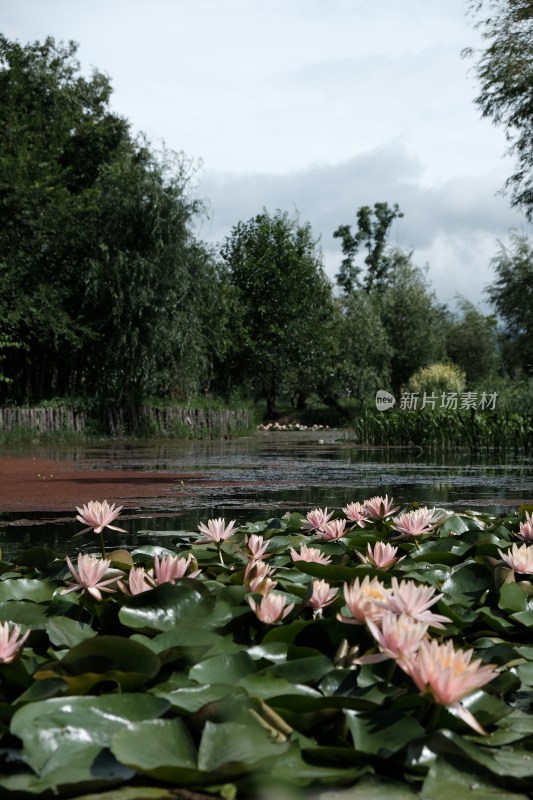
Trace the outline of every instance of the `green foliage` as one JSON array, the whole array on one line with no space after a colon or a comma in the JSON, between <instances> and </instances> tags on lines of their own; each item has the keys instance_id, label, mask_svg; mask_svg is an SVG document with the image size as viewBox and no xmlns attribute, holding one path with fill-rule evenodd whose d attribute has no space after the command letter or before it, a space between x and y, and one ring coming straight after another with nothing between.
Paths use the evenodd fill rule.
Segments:
<instances>
[{"instance_id":1,"label":"green foliage","mask_svg":"<svg viewBox=\"0 0 533 800\"><path fill-rule=\"evenodd\" d=\"M3 340L20 344L18 353L4 352L3 374L13 382L3 396L18 403L33 403L59 395L84 394L106 403L138 402L146 393L198 392L208 383L216 350L210 333L217 316L216 270L211 253L192 236L192 224L200 205L187 195L191 166L183 156L152 150L146 140L132 138L127 121L109 110L111 88L108 78L95 71L89 79L81 76L74 43L64 46L51 39L23 47L0 37L0 105L3 123L0 135L0 334Z\"/></svg>"},{"instance_id":2,"label":"green foliage","mask_svg":"<svg viewBox=\"0 0 533 800\"><path fill-rule=\"evenodd\" d=\"M341 238L343 257L340 270L336 278L338 284L346 295L361 287L367 292L374 290L381 291L389 283L391 274L394 270L394 252L387 244L387 238L394 220L404 216L396 203L391 209L387 203L377 202L372 209L368 206L361 206L357 212L357 232L353 234L349 225L340 225L333 234L334 238ZM360 276L363 268L355 263L355 259L362 245L366 248L367 254L364 260L366 271L363 283L361 283Z\"/></svg>"},{"instance_id":3,"label":"green foliage","mask_svg":"<svg viewBox=\"0 0 533 800\"><path fill-rule=\"evenodd\" d=\"M459 394L465 389L465 374L457 365L448 363L435 363L422 368L414 373L409 380L407 387L408 391L413 392L425 392L432 393L453 392Z\"/></svg>"},{"instance_id":4,"label":"green foliage","mask_svg":"<svg viewBox=\"0 0 533 800\"><path fill-rule=\"evenodd\" d=\"M476 71L481 90L475 101L484 116L490 118L495 125L502 126L510 146L509 151L515 158L516 163L514 172L507 181L506 188L510 191L512 204L523 209L529 219L533 219L533 141L531 135L533 112L531 100L531 88L533 84L533 7L530 0L470 0L470 8L478 19L477 26L481 31L485 45L479 52L469 47L464 54L476 58Z\"/></svg>"},{"instance_id":5,"label":"green foliage","mask_svg":"<svg viewBox=\"0 0 533 800\"><path fill-rule=\"evenodd\" d=\"M456 315L449 323L446 333L446 350L448 357L465 372L467 384L473 386L492 378L496 375L500 364L500 357L498 351L497 322L493 316L486 316L477 311L473 305L461 298L460 307L461 316Z\"/></svg>"},{"instance_id":6,"label":"green foliage","mask_svg":"<svg viewBox=\"0 0 533 800\"><path fill-rule=\"evenodd\" d=\"M496 273L496 279L487 289L488 297L504 324L504 334L502 344L502 356L507 369L511 375L522 371L529 375L533 373L533 245L526 235L511 232L510 243L508 247L499 242L499 251L490 262Z\"/></svg>"},{"instance_id":7,"label":"green foliage","mask_svg":"<svg viewBox=\"0 0 533 800\"><path fill-rule=\"evenodd\" d=\"M390 368L392 349L388 334L380 315L380 304L376 295L360 290L353 292L340 301L341 315L337 334L338 348L335 375L336 386L345 394L361 403L373 396L378 389L390 384Z\"/></svg>"},{"instance_id":8,"label":"green foliage","mask_svg":"<svg viewBox=\"0 0 533 800\"><path fill-rule=\"evenodd\" d=\"M533 728L529 706L533 676L529 576L513 570L504 562L526 517L524 513L501 516L464 511L426 510L434 522L424 534L399 533L397 515L419 506L415 503L358 526L348 526L334 543L304 528L302 512L249 523L221 543L200 542L194 531L164 537L166 547L132 548L129 560L119 563L125 588L132 562L154 576L154 557L193 557L202 571L193 578L186 574L133 595L116 585L99 600L85 592L61 593L70 576L63 559L47 548L34 548L1 565L0 619L18 623L30 636L10 663L0 663L2 722L2 796L108 797L114 800L168 799L180 792L239 800L268 792L279 798L330 797L332 793L360 800L371 797L395 800L447 800L470 795L525 800L533 782L531 747ZM395 593L394 581L410 581L413 597L424 591L424 606L444 616L443 628L431 627L426 635L497 669L494 679L450 705L418 687L394 656L379 664L373 657L382 650L366 622L351 624L346 589L368 576ZM246 549L252 534L262 536L277 585L272 591L292 606L289 615L270 624L252 609L262 596L250 591ZM316 614L308 603L316 580L325 580L336 595ZM378 568L365 559L375 544L387 544L397 551L388 567ZM330 556L330 564L293 560L290 553L305 543ZM334 509L334 518L347 521L345 510Z\"/></svg>"},{"instance_id":9,"label":"green foliage","mask_svg":"<svg viewBox=\"0 0 533 800\"><path fill-rule=\"evenodd\" d=\"M304 390L313 383L323 366L324 347L333 311L331 288L325 276L320 255L308 224L304 224L280 211L271 214L265 210L254 218L236 225L222 247L221 255L227 270L227 279L235 294L235 313L230 323L234 343L223 367L230 385L247 385L258 396L266 399L268 417L275 416L277 397L295 387Z\"/></svg>"},{"instance_id":10,"label":"green foliage","mask_svg":"<svg viewBox=\"0 0 533 800\"><path fill-rule=\"evenodd\" d=\"M398 393L417 369L439 360L444 356L446 315L445 309L437 304L436 298L422 270L411 263L411 255L404 253L396 266L391 286L383 293L381 301L381 318L392 348L391 369L391 384L394 392Z\"/></svg>"},{"instance_id":11,"label":"green foliage","mask_svg":"<svg viewBox=\"0 0 533 800\"><path fill-rule=\"evenodd\" d=\"M498 396L496 410L456 410L437 407L419 408L415 410L395 409L384 412L369 408L355 415L350 422L350 429L356 442L360 444L371 445L418 447L429 450L436 449L440 451L453 450L475 453L486 451L495 453L518 452L530 453L533 449L533 415L526 401L522 403L508 396ZM491 387L497 392L498 386ZM515 409L520 404L520 409Z\"/></svg>"}]
</instances>

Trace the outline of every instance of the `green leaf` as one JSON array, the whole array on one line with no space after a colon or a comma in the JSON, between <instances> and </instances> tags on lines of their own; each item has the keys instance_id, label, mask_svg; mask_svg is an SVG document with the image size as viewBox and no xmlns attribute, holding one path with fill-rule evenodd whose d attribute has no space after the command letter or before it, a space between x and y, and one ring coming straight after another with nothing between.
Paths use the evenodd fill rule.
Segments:
<instances>
[{"instance_id":1,"label":"green leaf","mask_svg":"<svg viewBox=\"0 0 533 800\"><path fill-rule=\"evenodd\" d=\"M449 575L441 586L441 590L448 601L456 605L464 605L468 607L477 604L484 593L493 586L493 580L491 574L484 566L472 562L468 562L458 567Z\"/></svg>"},{"instance_id":2,"label":"green leaf","mask_svg":"<svg viewBox=\"0 0 533 800\"><path fill-rule=\"evenodd\" d=\"M87 639L95 637L98 634L88 625L66 617L53 617L47 622L46 629L51 643L57 647L72 647Z\"/></svg>"},{"instance_id":3,"label":"green leaf","mask_svg":"<svg viewBox=\"0 0 533 800\"><path fill-rule=\"evenodd\" d=\"M8 602L0 603L0 622L8 621L34 629L45 629L50 621L48 615L46 605L39 605L34 602L19 600L15 600Z\"/></svg>"},{"instance_id":4,"label":"green leaf","mask_svg":"<svg viewBox=\"0 0 533 800\"><path fill-rule=\"evenodd\" d=\"M98 683L107 681L114 682L124 691L130 691L140 687L158 674L161 665L158 657L150 650L137 642L122 637L110 636L102 636L95 639L86 639L71 649L64 658L55 664L46 665L36 673L35 677L39 679L60 678L67 683L72 694L83 694L89 691Z\"/></svg>"},{"instance_id":5,"label":"green leaf","mask_svg":"<svg viewBox=\"0 0 533 800\"><path fill-rule=\"evenodd\" d=\"M220 654L212 657L192 667L189 673L190 679L194 680L201 684L218 683L225 683L228 685L233 685L238 682L241 678L255 671L256 667L254 660L245 652L233 654Z\"/></svg>"},{"instance_id":6,"label":"green leaf","mask_svg":"<svg viewBox=\"0 0 533 800\"><path fill-rule=\"evenodd\" d=\"M287 751L289 744L273 742L268 732L262 728L254 725L248 725L232 722L218 724L208 721L205 725L198 753L198 767L205 772L212 773L227 777L239 775L253 767L256 768L266 761L274 761Z\"/></svg>"},{"instance_id":7,"label":"green leaf","mask_svg":"<svg viewBox=\"0 0 533 800\"><path fill-rule=\"evenodd\" d=\"M332 791L321 792L316 800L415 800L420 797L418 793L411 789L407 786L399 782L376 776L362 778L355 785L348 788L336 788ZM460 800L456 796L455 800Z\"/></svg>"},{"instance_id":8,"label":"green leaf","mask_svg":"<svg viewBox=\"0 0 533 800\"><path fill-rule=\"evenodd\" d=\"M112 737L110 747L117 760L135 770L161 781L186 785L203 780L197 769L197 757L195 745L184 723L179 719L158 719L133 723L116 732Z\"/></svg>"},{"instance_id":9,"label":"green leaf","mask_svg":"<svg viewBox=\"0 0 533 800\"><path fill-rule=\"evenodd\" d=\"M439 755L430 767L428 774L422 788L422 797L434 800L484 800L527 800L527 795L519 794L494 786L494 779L489 773L472 764L443 755Z\"/></svg>"},{"instance_id":10,"label":"green leaf","mask_svg":"<svg viewBox=\"0 0 533 800\"><path fill-rule=\"evenodd\" d=\"M183 677L183 686L173 686L171 682L161 685L156 686L151 690L154 695L166 699L174 709L186 714L193 714L208 704L219 701L230 696L233 690L223 683L212 683L208 685L200 685Z\"/></svg>"},{"instance_id":11,"label":"green leaf","mask_svg":"<svg viewBox=\"0 0 533 800\"><path fill-rule=\"evenodd\" d=\"M17 556L16 561L17 564L38 569L44 569L52 563L57 557L57 555L53 549L43 546L39 546L28 549Z\"/></svg>"},{"instance_id":12,"label":"green leaf","mask_svg":"<svg viewBox=\"0 0 533 800\"><path fill-rule=\"evenodd\" d=\"M533 687L533 663L529 663L518 666L516 669L518 675L523 684L527 686Z\"/></svg>"},{"instance_id":13,"label":"green leaf","mask_svg":"<svg viewBox=\"0 0 533 800\"><path fill-rule=\"evenodd\" d=\"M51 601L55 587L51 582L34 579L20 578L18 579L7 579L0 583L0 604L7 601L24 600L29 600L35 603Z\"/></svg>"},{"instance_id":14,"label":"green leaf","mask_svg":"<svg viewBox=\"0 0 533 800\"><path fill-rule=\"evenodd\" d=\"M205 589L198 581L185 581L174 585L164 584L151 591L140 594L129 599L120 609L119 618L122 624L128 627L146 632L155 631L168 631L180 626L185 621L189 627L195 623L204 622L214 607L214 598L204 597Z\"/></svg>"},{"instance_id":15,"label":"green leaf","mask_svg":"<svg viewBox=\"0 0 533 800\"><path fill-rule=\"evenodd\" d=\"M86 780L94 780L93 762L102 749L109 746L112 735L130 722L158 717L168 709L168 704L165 700L139 693L93 697L54 698L26 705L15 713L11 722L11 732L22 740L24 745L24 757L29 766L42 777L61 785Z\"/></svg>"},{"instance_id":16,"label":"green leaf","mask_svg":"<svg viewBox=\"0 0 533 800\"><path fill-rule=\"evenodd\" d=\"M528 598L526 593L519 583L512 582L510 583L504 583L500 590L500 596L498 606L502 610L510 612L520 612L526 610Z\"/></svg>"},{"instance_id":17,"label":"green leaf","mask_svg":"<svg viewBox=\"0 0 533 800\"><path fill-rule=\"evenodd\" d=\"M355 751L378 756L386 759L408 745L411 741L424 735L426 731L413 717L392 709L390 710L377 710L369 714L360 714L349 710L345 712Z\"/></svg>"}]
</instances>

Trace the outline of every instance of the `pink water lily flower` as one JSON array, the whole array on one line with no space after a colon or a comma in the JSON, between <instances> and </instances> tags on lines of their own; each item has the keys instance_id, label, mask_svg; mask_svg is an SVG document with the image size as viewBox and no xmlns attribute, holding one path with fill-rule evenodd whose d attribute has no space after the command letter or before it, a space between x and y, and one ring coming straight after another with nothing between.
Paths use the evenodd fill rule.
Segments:
<instances>
[{"instance_id":1,"label":"pink water lily flower","mask_svg":"<svg viewBox=\"0 0 533 800\"><path fill-rule=\"evenodd\" d=\"M338 592L338 588L333 588L324 580L315 580L312 585L312 593L307 603L313 610L313 614L315 617L322 616L322 610L333 602Z\"/></svg>"},{"instance_id":2,"label":"pink water lily flower","mask_svg":"<svg viewBox=\"0 0 533 800\"><path fill-rule=\"evenodd\" d=\"M262 535L252 534L250 537L246 536L245 541L245 545L249 553L253 559L258 560L262 559L264 556L268 547L268 541L265 543Z\"/></svg>"},{"instance_id":3,"label":"pink water lily flower","mask_svg":"<svg viewBox=\"0 0 533 800\"><path fill-rule=\"evenodd\" d=\"M90 501L81 508L76 506L78 514L75 518L87 527L79 533L82 534L92 529L96 534L100 534L105 527L121 532L126 532L126 530L111 524L119 515L123 506L115 508L115 504L109 505L106 499L102 502L96 501Z\"/></svg>"},{"instance_id":4,"label":"pink water lily flower","mask_svg":"<svg viewBox=\"0 0 533 800\"><path fill-rule=\"evenodd\" d=\"M236 521L232 520L226 527L225 519L221 518L208 520L207 526L201 522L198 527L204 537L198 540L198 542L210 542L217 543L222 542L230 538L238 529L236 526Z\"/></svg>"},{"instance_id":5,"label":"pink water lily flower","mask_svg":"<svg viewBox=\"0 0 533 800\"><path fill-rule=\"evenodd\" d=\"M505 552L498 550L502 559L514 572L522 574L533 574L533 546L524 543L520 546L515 544Z\"/></svg>"},{"instance_id":6,"label":"pink water lily flower","mask_svg":"<svg viewBox=\"0 0 533 800\"><path fill-rule=\"evenodd\" d=\"M153 589L155 585L154 577L151 570L146 571L144 567L131 567L128 577L128 584L127 589L122 581L119 581L118 585L124 593L134 596Z\"/></svg>"},{"instance_id":7,"label":"pink water lily flower","mask_svg":"<svg viewBox=\"0 0 533 800\"><path fill-rule=\"evenodd\" d=\"M431 586L418 584L410 580L404 580L400 582L393 576L391 589L385 601L375 601L382 607L398 615L405 614L420 622L439 629L444 629L444 623L452 621L443 615L433 613L428 610L432 605L442 598L442 594L435 595L435 588Z\"/></svg>"},{"instance_id":8,"label":"pink water lily flower","mask_svg":"<svg viewBox=\"0 0 533 800\"><path fill-rule=\"evenodd\" d=\"M77 590L85 590L98 600L102 600L102 592L112 592L116 591L109 586L116 583L125 575L121 570L114 569L110 569L110 561L85 554L78 554L78 566L77 570L73 565L69 557L65 556L70 571L75 580L75 583L68 583L66 589L61 590L62 595Z\"/></svg>"},{"instance_id":9,"label":"pink water lily flower","mask_svg":"<svg viewBox=\"0 0 533 800\"><path fill-rule=\"evenodd\" d=\"M330 520L333 515L334 511L328 512L327 506L325 509L316 508L310 511L306 515L306 519L302 521L301 526L303 530L310 530L321 529Z\"/></svg>"},{"instance_id":10,"label":"pink water lily flower","mask_svg":"<svg viewBox=\"0 0 533 800\"><path fill-rule=\"evenodd\" d=\"M525 516L526 518L525 522L520 522L519 531L517 534L524 542L533 542L533 512L529 513L525 511Z\"/></svg>"},{"instance_id":11,"label":"pink water lily flower","mask_svg":"<svg viewBox=\"0 0 533 800\"><path fill-rule=\"evenodd\" d=\"M344 584L343 591L346 604L351 616L347 617L339 613L336 617L344 623L364 625L368 619L378 620L383 615L389 593L384 584L375 577L371 579L367 574L361 582L358 577L350 585Z\"/></svg>"},{"instance_id":12,"label":"pink water lily flower","mask_svg":"<svg viewBox=\"0 0 533 800\"><path fill-rule=\"evenodd\" d=\"M370 543L367 544L367 552L366 556L359 556L362 560L379 569L386 570L395 564L400 562L406 556L397 557L398 548L382 541L377 541L372 549Z\"/></svg>"},{"instance_id":13,"label":"pink water lily flower","mask_svg":"<svg viewBox=\"0 0 533 800\"><path fill-rule=\"evenodd\" d=\"M289 549L292 561L301 561L325 564L331 564L331 558L323 553L317 548L309 547L302 543L299 554L294 548Z\"/></svg>"},{"instance_id":14,"label":"pink water lily flower","mask_svg":"<svg viewBox=\"0 0 533 800\"><path fill-rule=\"evenodd\" d=\"M463 651L454 649L451 639L441 645L435 640L424 640L412 658L397 662L408 673L421 693L430 695L435 702L450 707L467 724L480 734L485 735L485 731L467 708L459 702L462 698L493 680L498 674L494 665L482 663L480 659L472 660L473 650Z\"/></svg>"},{"instance_id":15,"label":"pink water lily flower","mask_svg":"<svg viewBox=\"0 0 533 800\"><path fill-rule=\"evenodd\" d=\"M336 541L343 537L346 533L346 519L337 519L335 520L331 520L325 523L321 528L317 529L315 536L318 538L327 541Z\"/></svg>"},{"instance_id":16,"label":"pink water lily flower","mask_svg":"<svg viewBox=\"0 0 533 800\"><path fill-rule=\"evenodd\" d=\"M392 659L399 661L412 657L416 652L426 637L428 625L417 621L406 614L396 615L391 612L386 612L377 623L368 618L366 623L376 642L381 652L374 655L364 656L358 660L360 664L369 663L376 663L383 660Z\"/></svg>"},{"instance_id":17,"label":"pink water lily flower","mask_svg":"<svg viewBox=\"0 0 533 800\"><path fill-rule=\"evenodd\" d=\"M287 604L287 600L282 594L270 593L263 597L259 606L251 596L247 598L249 604L259 620L267 624L275 624L285 618L293 610L294 603Z\"/></svg>"},{"instance_id":18,"label":"pink water lily flower","mask_svg":"<svg viewBox=\"0 0 533 800\"><path fill-rule=\"evenodd\" d=\"M352 502L342 509L347 518L348 521L354 523L359 527L364 528L369 519L369 515L364 504L357 502Z\"/></svg>"},{"instance_id":19,"label":"pink water lily flower","mask_svg":"<svg viewBox=\"0 0 533 800\"><path fill-rule=\"evenodd\" d=\"M244 577L244 585L248 587L251 592L255 592L264 595L268 594L278 583L272 579L274 573L274 569L261 560L250 559L245 570Z\"/></svg>"},{"instance_id":20,"label":"pink water lily flower","mask_svg":"<svg viewBox=\"0 0 533 800\"><path fill-rule=\"evenodd\" d=\"M399 506L393 507L393 498L388 499L388 495L384 496L375 496L364 501L363 505L368 518L376 520L383 519L395 513L399 508Z\"/></svg>"},{"instance_id":21,"label":"pink water lily flower","mask_svg":"<svg viewBox=\"0 0 533 800\"><path fill-rule=\"evenodd\" d=\"M188 554L187 558L174 555L166 555L159 558L157 554L154 557L154 562L155 582L159 585L166 583L174 584L179 579L185 576L193 558L192 554ZM200 570L195 570L188 575L193 578L200 574Z\"/></svg>"},{"instance_id":22,"label":"pink water lily flower","mask_svg":"<svg viewBox=\"0 0 533 800\"><path fill-rule=\"evenodd\" d=\"M6 622L0 623L0 664L7 664L12 662L16 657L18 653L22 648L30 632L29 630L21 635L21 629L19 625Z\"/></svg>"},{"instance_id":23,"label":"pink water lily flower","mask_svg":"<svg viewBox=\"0 0 533 800\"><path fill-rule=\"evenodd\" d=\"M391 527L395 530L402 533L415 536L429 533L433 531L439 519L439 515L436 512L435 508L431 509L426 507L422 507L405 513L393 518L391 522Z\"/></svg>"}]
</instances>

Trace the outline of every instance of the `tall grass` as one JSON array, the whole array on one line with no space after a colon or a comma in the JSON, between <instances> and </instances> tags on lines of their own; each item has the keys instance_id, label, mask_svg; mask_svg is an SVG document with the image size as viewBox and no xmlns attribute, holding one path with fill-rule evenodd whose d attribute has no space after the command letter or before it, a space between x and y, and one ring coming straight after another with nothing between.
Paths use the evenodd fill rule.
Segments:
<instances>
[{"instance_id":1,"label":"tall grass","mask_svg":"<svg viewBox=\"0 0 533 800\"><path fill-rule=\"evenodd\" d=\"M356 443L364 445L397 446L417 446L426 449L452 450L461 449L473 452L487 451L500 452L533 452L533 413L529 410L521 413L505 410L488 411L435 409L419 410L404 410L392 409L384 412L366 409L350 421L347 431Z\"/></svg>"}]
</instances>

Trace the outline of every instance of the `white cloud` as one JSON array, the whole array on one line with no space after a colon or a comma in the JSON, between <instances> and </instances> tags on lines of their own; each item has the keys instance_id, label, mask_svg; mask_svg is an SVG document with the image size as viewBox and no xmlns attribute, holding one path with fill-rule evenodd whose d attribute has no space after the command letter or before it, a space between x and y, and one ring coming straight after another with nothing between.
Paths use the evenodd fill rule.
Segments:
<instances>
[{"instance_id":1,"label":"white cloud","mask_svg":"<svg viewBox=\"0 0 533 800\"><path fill-rule=\"evenodd\" d=\"M211 204L211 218L201 226L202 236L211 241L223 238L234 224L266 209L298 210L320 237L329 275L334 276L340 261L340 246L331 234L340 223L354 223L357 207L378 202L398 203L406 215L393 229L393 242L415 250L416 263L429 263L429 277L441 299L449 300L459 291L474 301L491 277L488 265L497 238L506 239L509 226L524 227L523 217L509 208L508 200L496 195L513 167L505 158L505 134L481 118L474 104L477 88L471 65L460 58L463 47L479 45L479 36L465 12L465 0L378 0L187 0L93 0L89 3L60 0L0 0L4 35L25 42L48 37L79 42L79 58L86 73L93 67L109 74L114 89L113 108L130 120L133 131L144 131L155 145L163 139L168 147L204 162L199 191Z\"/></svg>"}]
</instances>

